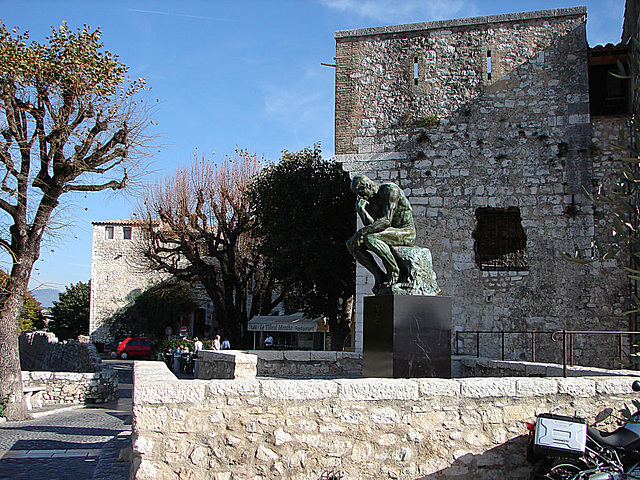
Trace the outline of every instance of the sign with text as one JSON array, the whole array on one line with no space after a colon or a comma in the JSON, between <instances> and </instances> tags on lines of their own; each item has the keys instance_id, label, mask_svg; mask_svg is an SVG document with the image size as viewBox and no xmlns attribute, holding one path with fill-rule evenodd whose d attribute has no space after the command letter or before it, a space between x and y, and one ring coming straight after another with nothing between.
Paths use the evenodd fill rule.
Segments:
<instances>
[{"instance_id":1,"label":"sign with text","mask_svg":"<svg viewBox=\"0 0 640 480\"><path fill-rule=\"evenodd\" d=\"M282 323L248 324L248 331L262 331L285 332L314 332L318 331L318 325L314 323L308 323L307 322L298 324L292 323Z\"/></svg>"}]
</instances>

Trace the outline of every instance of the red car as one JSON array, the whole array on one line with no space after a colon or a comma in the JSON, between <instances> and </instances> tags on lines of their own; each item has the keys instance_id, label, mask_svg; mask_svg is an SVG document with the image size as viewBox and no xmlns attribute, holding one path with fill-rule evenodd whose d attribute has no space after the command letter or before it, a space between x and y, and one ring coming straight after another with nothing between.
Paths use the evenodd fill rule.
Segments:
<instances>
[{"instance_id":1,"label":"red car","mask_svg":"<svg viewBox=\"0 0 640 480\"><path fill-rule=\"evenodd\" d=\"M122 341L117 347L116 352L117 358L126 359L130 357L135 358L149 358L151 355L151 342L149 339L140 337L130 337Z\"/></svg>"}]
</instances>

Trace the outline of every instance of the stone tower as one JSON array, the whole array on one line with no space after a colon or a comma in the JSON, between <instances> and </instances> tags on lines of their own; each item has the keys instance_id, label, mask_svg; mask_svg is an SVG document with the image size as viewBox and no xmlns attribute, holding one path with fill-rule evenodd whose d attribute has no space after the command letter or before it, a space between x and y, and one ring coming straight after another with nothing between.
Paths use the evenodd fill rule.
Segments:
<instances>
[{"instance_id":1,"label":"stone tower","mask_svg":"<svg viewBox=\"0 0 640 480\"><path fill-rule=\"evenodd\" d=\"M612 148L621 120L619 116L591 116L588 73L590 52L586 39L586 7L571 8L336 32L336 73L335 146L336 158L351 175L365 173L377 182L393 181L404 190L413 206L418 235L416 243L432 249L434 268L444 294L453 297L453 332L476 330L628 330L628 319L622 315L627 290L625 275L615 259L583 266L562 259L559 252L577 249L589 256L594 240L606 240L606 225L582 192L609 181L620 157ZM358 266L356 350L362 349L362 298L370 292L372 279ZM529 339L514 337L510 350L520 359L530 359ZM586 352L589 341L601 344L602 338L583 340Z\"/></svg>"}]
</instances>

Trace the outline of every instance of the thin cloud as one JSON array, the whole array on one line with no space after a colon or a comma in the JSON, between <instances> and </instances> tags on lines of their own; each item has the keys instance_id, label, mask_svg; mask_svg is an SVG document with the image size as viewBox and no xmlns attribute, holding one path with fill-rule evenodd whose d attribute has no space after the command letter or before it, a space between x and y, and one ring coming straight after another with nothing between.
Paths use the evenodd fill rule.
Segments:
<instances>
[{"instance_id":1,"label":"thin cloud","mask_svg":"<svg viewBox=\"0 0 640 480\"><path fill-rule=\"evenodd\" d=\"M301 123L306 123L315 121L317 112L328 108L323 108L321 95L317 93L309 93L305 88L289 85L280 87L275 85L268 88L264 98L264 105L265 111L268 117L288 123L297 124L299 128Z\"/></svg>"},{"instance_id":2,"label":"thin cloud","mask_svg":"<svg viewBox=\"0 0 640 480\"><path fill-rule=\"evenodd\" d=\"M171 16L175 16L189 18L208 20L220 21L227 22L231 22L232 20L222 18L194 15L179 13L158 11L129 8L128 11L136 12L141 13L146 13L162 15Z\"/></svg>"},{"instance_id":3,"label":"thin cloud","mask_svg":"<svg viewBox=\"0 0 640 480\"><path fill-rule=\"evenodd\" d=\"M324 6L344 12L356 14L361 17L382 23L405 23L449 19L464 16L471 16L478 15L478 9L466 0L318 0Z\"/></svg>"},{"instance_id":4,"label":"thin cloud","mask_svg":"<svg viewBox=\"0 0 640 480\"><path fill-rule=\"evenodd\" d=\"M70 266L86 269L90 269L91 267L91 265L90 264L72 263L67 264Z\"/></svg>"}]
</instances>

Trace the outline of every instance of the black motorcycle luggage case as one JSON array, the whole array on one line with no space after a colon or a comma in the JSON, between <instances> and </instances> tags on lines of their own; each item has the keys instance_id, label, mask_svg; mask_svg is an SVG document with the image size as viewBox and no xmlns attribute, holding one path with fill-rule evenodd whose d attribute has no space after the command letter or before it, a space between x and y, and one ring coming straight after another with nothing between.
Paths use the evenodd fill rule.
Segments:
<instances>
[{"instance_id":1,"label":"black motorcycle luggage case","mask_svg":"<svg viewBox=\"0 0 640 480\"><path fill-rule=\"evenodd\" d=\"M534 446L533 449L536 454L541 454L559 457L575 457L584 454L586 445L586 438L587 426L584 419L547 413L538 415L535 432Z\"/></svg>"}]
</instances>

